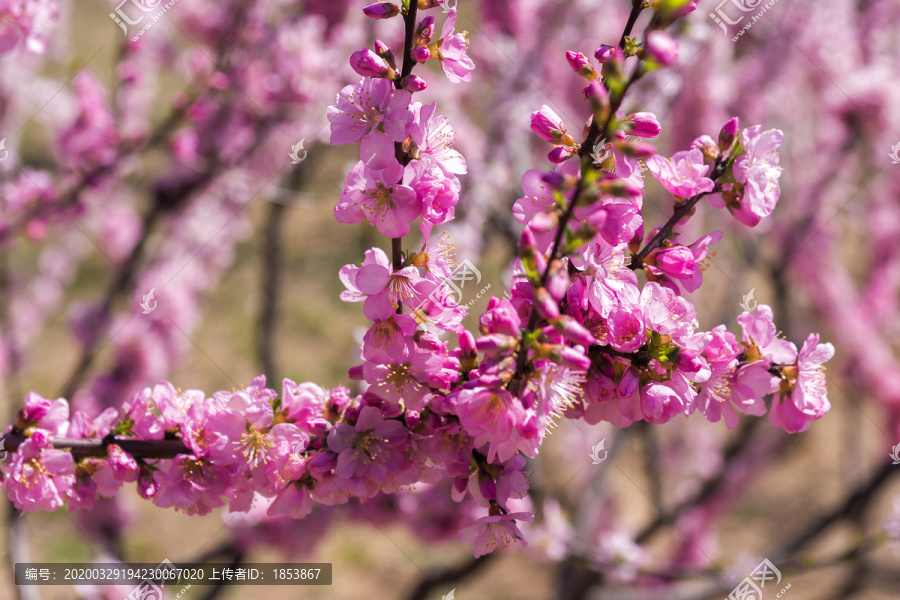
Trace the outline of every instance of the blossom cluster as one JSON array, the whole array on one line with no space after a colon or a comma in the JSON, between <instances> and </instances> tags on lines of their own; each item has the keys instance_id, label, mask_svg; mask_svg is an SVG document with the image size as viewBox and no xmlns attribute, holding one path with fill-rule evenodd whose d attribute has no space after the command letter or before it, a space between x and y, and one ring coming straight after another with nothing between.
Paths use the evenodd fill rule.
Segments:
<instances>
[{"instance_id":1,"label":"blossom cluster","mask_svg":"<svg viewBox=\"0 0 900 600\"><path fill-rule=\"evenodd\" d=\"M750 227L771 214L779 197L781 132L756 126L741 130L736 117L724 125L717 140L706 134L669 158L647 142L662 131L654 114L621 112L626 67L638 63L636 73L672 65L679 55L676 41L658 28L650 32L643 45L601 46L594 54L599 71L583 53L567 52L569 63L583 79L590 116L579 144L553 109L544 106L531 115L531 129L551 146L552 171L529 170L522 178L523 195L512 209L522 227L509 295L491 298L474 335L461 326L468 310L457 303L446 281L455 264L433 231L454 218L468 164L455 148L456 130L436 106L412 100L429 85L412 67L435 59L453 84L472 80L466 35L455 31L456 11L448 8L439 38L432 15L416 20L419 7L377 3L363 9L367 16L383 20L399 16L413 26L399 65L391 48L382 42L352 54L349 64L363 79L342 89L328 112L332 145L359 143L359 160L350 171L334 213L340 223L368 223L393 241L391 256L377 246L367 251L361 264L342 267L343 301L361 303L370 325L349 378L359 382L359 393L284 380L280 391L268 387L263 376L238 391L180 391L165 380L136 394L120 411L112 407L94 417L69 409L68 401L30 394L9 433L23 440L5 466L4 485L20 510L86 509L125 483L135 483L142 498L192 514L206 514L218 506L245 513L264 499L269 514L305 518L316 504L333 505L450 478L453 500L474 502L484 513L459 531L459 538L473 543L476 556L525 540L517 523L531 520L525 457L535 457L554 420L562 417L626 427L637 421L659 424L699 411L706 419L735 427L740 415L765 416L788 432L802 431L829 409L823 368L834 349L811 334L801 348L778 336L772 310L764 305L739 317L740 337L721 326L702 332L694 305L682 294L699 289L711 247L723 234L712 232L687 245L672 230L705 197ZM673 197L673 219L644 235L644 167ZM166 442L176 450L173 458L154 458L123 450L122 441ZM66 438L99 440L105 456L82 456ZM422 249L403 251L402 240L418 219ZM456 333L456 346L438 336L436 330ZM663 16L660 25L690 10ZM436 2L419 2L424 10L442 5Z\"/></svg>"}]
</instances>

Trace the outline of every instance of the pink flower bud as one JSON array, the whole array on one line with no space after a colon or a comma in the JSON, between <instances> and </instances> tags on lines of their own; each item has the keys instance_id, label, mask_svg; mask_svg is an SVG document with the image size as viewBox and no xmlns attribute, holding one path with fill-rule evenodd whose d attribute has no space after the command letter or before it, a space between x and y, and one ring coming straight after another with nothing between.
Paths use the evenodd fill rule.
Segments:
<instances>
[{"instance_id":1,"label":"pink flower bud","mask_svg":"<svg viewBox=\"0 0 900 600\"><path fill-rule=\"evenodd\" d=\"M601 126L609 116L610 107L610 103L608 91L604 85L598 80L593 80L583 89L584 97L590 102L593 113L593 120Z\"/></svg>"},{"instance_id":2,"label":"pink flower bud","mask_svg":"<svg viewBox=\"0 0 900 600\"><path fill-rule=\"evenodd\" d=\"M493 356L500 353L511 350L517 347L519 340L515 337L502 334L490 334L477 339L475 343L477 349L488 356Z\"/></svg>"},{"instance_id":3,"label":"pink flower bud","mask_svg":"<svg viewBox=\"0 0 900 600\"><path fill-rule=\"evenodd\" d=\"M365 49L353 53L350 58L351 67L359 74L365 77L370 77L390 79L394 79L396 75L395 71L391 68L383 58L371 50Z\"/></svg>"},{"instance_id":4,"label":"pink flower bud","mask_svg":"<svg viewBox=\"0 0 900 600\"><path fill-rule=\"evenodd\" d=\"M588 347L598 343L589 330L573 318L564 314L557 320L553 321L554 328L569 341L578 345Z\"/></svg>"},{"instance_id":5,"label":"pink flower bud","mask_svg":"<svg viewBox=\"0 0 900 600\"><path fill-rule=\"evenodd\" d=\"M541 287L534 290L534 305L543 318L550 320L556 319L560 316L558 303L553 298L545 287Z\"/></svg>"},{"instance_id":6,"label":"pink flower bud","mask_svg":"<svg viewBox=\"0 0 900 600\"><path fill-rule=\"evenodd\" d=\"M590 359L577 349L563 346L559 350L559 358L558 363L562 366L572 369L581 370L586 370L590 368L591 364Z\"/></svg>"},{"instance_id":7,"label":"pink flower bud","mask_svg":"<svg viewBox=\"0 0 900 600\"><path fill-rule=\"evenodd\" d=\"M393 52L388 45L381 41L376 39L374 43L374 47L377 54L385 60L392 69L396 70L396 64Z\"/></svg>"},{"instance_id":8,"label":"pink flower bud","mask_svg":"<svg viewBox=\"0 0 900 600\"><path fill-rule=\"evenodd\" d=\"M635 186L633 183L612 175L606 175L599 181L598 186L602 193L618 197L634 197L641 194L641 189Z\"/></svg>"},{"instance_id":9,"label":"pink flower bud","mask_svg":"<svg viewBox=\"0 0 900 600\"><path fill-rule=\"evenodd\" d=\"M542 139L549 142L565 144L566 145L574 145L574 140L568 133L560 117L548 106L544 105L539 111L535 111L531 116L531 129Z\"/></svg>"},{"instance_id":10,"label":"pink flower bud","mask_svg":"<svg viewBox=\"0 0 900 600\"><path fill-rule=\"evenodd\" d=\"M519 248L521 252L532 254L537 252L537 245L535 237L531 229L525 228L520 235Z\"/></svg>"},{"instance_id":11,"label":"pink flower bud","mask_svg":"<svg viewBox=\"0 0 900 600\"><path fill-rule=\"evenodd\" d=\"M416 75L409 75L401 80L401 88L412 93L419 92L425 90L427 86L427 82L422 78Z\"/></svg>"},{"instance_id":12,"label":"pink flower bud","mask_svg":"<svg viewBox=\"0 0 900 600\"><path fill-rule=\"evenodd\" d=\"M428 61L431 57L431 53L428 47L423 45L419 45L412 49L411 55L416 62L423 63Z\"/></svg>"},{"instance_id":13,"label":"pink flower bud","mask_svg":"<svg viewBox=\"0 0 900 600\"><path fill-rule=\"evenodd\" d=\"M615 145L617 149L627 156L638 158L640 159L647 158L656 154L656 148L652 145L648 143L640 141L632 141L620 142Z\"/></svg>"},{"instance_id":14,"label":"pink flower bud","mask_svg":"<svg viewBox=\"0 0 900 600\"><path fill-rule=\"evenodd\" d=\"M552 298L557 302L564 298L568 289L570 282L569 276L566 268L560 260L556 259L550 265L550 270L546 286Z\"/></svg>"},{"instance_id":15,"label":"pink flower bud","mask_svg":"<svg viewBox=\"0 0 900 600\"><path fill-rule=\"evenodd\" d=\"M575 73L589 80L592 80L596 79L598 75L586 56L580 52L567 51L566 54L567 61Z\"/></svg>"},{"instance_id":16,"label":"pink flower bud","mask_svg":"<svg viewBox=\"0 0 900 600\"><path fill-rule=\"evenodd\" d=\"M352 367L348 370L348 378L352 380L364 380L363 365L360 365Z\"/></svg>"},{"instance_id":17,"label":"pink flower bud","mask_svg":"<svg viewBox=\"0 0 900 600\"><path fill-rule=\"evenodd\" d=\"M475 353L476 349L474 337L469 331L465 330L458 334L458 342L461 352L465 355L471 355Z\"/></svg>"},{"instance_id":18,"label":"pink flower bud","mask_svg":"<svg viewBox=\"0 0 900 600\"><path fill-rule=\"evenodd\" d=\"M419 424L421 420L420 412L415 411L407 411L405 415L405 420L407 427L411 430L415 429Z\"/></svg>"},{"instance_id":19,"label":"pink flower bud","mask_svg":"<svg viewBox=\"0 0 900 600\"><path fill-rule=\"evenodd\" d=\"M646 42L645 49L650 58L662 66L669 66L677 61L678 53L678 42L668 34L662 31L657 31L650 32Z\"/></svg>"},{"instance_id":20,"label":"pink flower bud","mask_svg":"<svg viewBox=\"0 0 900 600\"><path fill-rule=\"evenodd\" d=\"M415 36L415 40L418 44L425 45L429 44L435 32L435 20L433 16L429 15L421 20L417 28Z\"/></svg>"},{"instance_id":21,"label":"pink flower bud","mask_svg":"<svg viewBox=\"0 0 900 600\"><path fill-rule=\"evenodd\" d=\"M577 147L571 146L555 146L548 154L548 160L556 165L564 162L576 154L578 150Z\"/></svg>"},{"instance_id":22,"label":"pink flower bud","mask_svg":"<svg viewBox=\"0 0 900 600\"><path fill-rule=\"evenodd\" d=\"M385 19L397 16L400 11L398 5L388 2L379 2L367 6L363 8L364 15L374 19Z\"/></svg>"},{"instance_id":23,"label":"pink flower bud","mask_svg":"<svg viewBox=\"0 0 900 600\"><path fill-rule=\"evenodd\" d=\"M730 149L736 137L739 127L739 121L738 117L732 117L723 127L719 134L718 141L718 146L721 152L724 152Z\"/></svg>"},{"instance_id":24,"label":"pink flower bud","mask_svg":"<svg viewBox=\"0 0 900 600\"><path fill-rule=\"evenodd\" d=\"M601 63L605 63L614 60L620 60L625 58L621 50L617 47L602 45L595 51L594 57Z\"/></svg>"},{"instance_id":25,"label":"pink flower bud","mask_svg":"<svg viewBox=\"0 0 900 600\"><path fill-rule=\"evenodd\" d=\"M690 149L698 148L704 153L704 158L709 161L715 160L720 155L720 151L716 142L708 135L702 135L694 140L691 145Z\"/></svg>"},{"instance_id":26,"label":"pink flower bud","mask_svg":"<svg viewBox=\"0 0 900 600\"><path fill-rule=\"evenodd\" d=\"M634 136L645 138L653 138L659 135L661 128L656 116L652 113L648 112L639 112L631 115L628 121L633 125L629 133Z\"/></svg>"}]
</instances>

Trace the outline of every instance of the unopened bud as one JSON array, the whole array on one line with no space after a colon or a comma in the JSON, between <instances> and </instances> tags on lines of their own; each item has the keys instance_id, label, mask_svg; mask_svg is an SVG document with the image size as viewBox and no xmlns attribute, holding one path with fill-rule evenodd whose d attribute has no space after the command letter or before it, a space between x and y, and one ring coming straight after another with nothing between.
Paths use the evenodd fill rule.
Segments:
<instances>
[{"instance_id":1,"label":"unopened bud","mask_svg":"<svg viewBox=\"0 0 900 600\"><path fill-rule=\"evenodd\" d=\"M415 40L418 44L427 45L430 43L435 31L435 20L433 16L429 15L421 20L417 28L415 36Z\"/></svg>"},{"instance_id":2,"label":"unopened bud","mask_svg":"<svg viewBox=\"0 0 900 600\"><path fill-rule=\"evenodd\" d=\"M600 191L604 194L620 197L634 197L640 195L641 190L632 183L628 181L613 175L606 175L597 184Z\"/></svg>"},{"instance_id":3,"label":"unopened bud","mask_svg":"<svg viewBox=\"0 0 900 600\"><path fill-rule=\"evenodd\" d=\"M419 45L412 49L411 54L412 57L416 62L421 63L427 62L431 57L431 53L428 47L423 45Z\"/></svg>"},{"instance_id":4,"label":"unopened bud","mask_svg":"<svg viewBox=\"0 0 900 600\"><path fill-rule=\"evenodd\" d=\"M549 273L546 285L548 291L553 299L557 302L561 301L565 296L568 290L570 282L569 276L565 266L559 259L554 259L549 266Z\"/></svg>"},{"instance_id":5,"label":"unopened bud","mask_svg":"<svg viewBox=\"0 0 900 600\"><path fill-rule=\"evenodd\" d=\"M648 138L653 138L659 135L661 128L656 116L652 113L648 112L638 112L629 116L626 120L631 126L629 134L637 137Z\"/></svg>"},{"instance_id":6,"label":"unopened bud","mask_svg":"<svg viewBox=\"0 0 900 600\"><path fill-rule=\"evenodd\" d=\"M548 106L544 105L541 109L531 114L531 130L545 141L561 144L570 145L574 145L574 140L568 133L560 117Z\"/></svg>"},{"instance_id":7,"label":"unopened bud","mask_svg":"<svg viewBox=\"0 0 900 600\"><path fill-rule=\"evenodd\" d=\"M555 146L548 154L548 160L555 164L561 164L575 155L578 151L578 147L574 146ZM569 136L570 140L571 136Z\"/></svg>"},{"instance_id":8,"label":"unopened bud","mask_svg":"<svg viewBox=\"0 0 900 600\"><path fill-rule=\"evenodd\" d=\"M396 73L387 63L383 58L371 50L365 49L353 53L350 58L351 67L359 74L365 77L392 79L396 78Z\"/></svg>"},{"instance_id":9,"label":"unopened bud","mask_svg":"<svg viewBox=\"0 0 900 600\"><path fill-rule=\"evenodd\" d=\"M534 290L534 305L541 316L548 320L558 319L560 315L558 303L553 298L549 292L545 287L541 287Z\"/></svg>"},{"instance_id":10,"label":"unopened bud","mask_svg":"<svg viewBox=\"0 0 900 600\"><path fill-rule=\"evenodd\" d=\"M557 331L570 342L587 347L599 343L587 328L573 318L567 315L563 315L558 319L553 321L552 324Z\"/></svg>"},{"instance_id":11,"label":"unopened bud","mask_svg":"<svg viewBox=\"0 0 900 600\"><path fill-rule=\"evenodd\" d=\"M730 149L734 142L739 128L739 121L738 117L732 117L723 127L719 134L718 141L718 147L723 153Z\"/></svg>"},{"instance_id":12,"label":"unopened bud","mask_svg":"<svg viewBox=\"0 0 900 600\"><path fill-rule=\"evenodd\" d=\"M593 121L600 126L608 119L610 112L610 103L608 89L598 80L593 80L584 89L585 98L590 102L593 115Z\"/></svg>"},{"instance_id":13,"label":"unopened bud","mask_svg":"<svg viewBox=\"0 0 900 600\"><path fill-rule=\"evenodd\" d=\"M694 140L689 149L700 149L703 154L706 161L713 161L718 158L720 154L720 150L715 140L714 141L710 135L702 135Z\"/></svg>"},{"instance_id":14,"label":"unopened bud","mask_svg":"<svg viewBox=\"0 0 900 600\"><path fill-rule=\"evenodd\" d=\"M374 19L385 19L397 16L400 11L399 7L395 4L388 2L379 2L367 6L363 8L364 15Z\"/></svg>"},{"instance_id":15,"label":"unopened bud","mask_svg":"<svg viewBox=\"0 0 900 600\"><path fill-rule=\"evenodd\" d=\"M601 63L605 63L614 60L624 60L624 55L621 50L617 47L606 45L601 45L595 52L594 57Z\"/></svg>"},{"instance_id":16,"label":"unopened bud","mask_svg":"<svg viewBox=\"0 0 900 600\"><path fill-rule=\"evenodd\" d=\"M647 38L645 46L645 53L658 64L665 67L675 63L678 56L678 42L668 34L662 31L657 30L651 32Z\"/></svg>"},{"instance_id":17,"label":"unopened bud","mask_svg":"<svg viewBox=\"0 0 900 600\"><path fill-rule=\"evenodd\" d=\"M647 158L656 154L656 150L654 146L648 143L640 141L628 140L630 141L619 142L615 144L615 147L626 156L634 157L640 159Z\"/></svg>"},{"instance_id":18,"label":"unopened bud","mask_svg":"<svg viewBox=\"0 0 900 600\"><path fill-rule=\"evenodd\" d=\"M427 82L422 78L416 75L409 75L401 80L401 88L412 93L424 91L427 87Z\"/></svg>"},{"instance_id":19,"label":"unopened bud","mask_svg":"<svg viewBox=\"0 0 900 600\"><path fill-rule=\"evenodd\" d=\"M387 62L392 69L397 70L394 54L388 45L381 41L376 39L374 43L374 47L377 54Z\"/></svg>"},{"instance_id":20,"label":"unopened bud","mask_svg":"<svg viewBox=\"0 0 900 600\"><path fill-rule=\"evenodd\" d=\"M597 72L590 63L588 58L583 54L578 52L566 51L566 57L568 62L572 69L579 75L589 80L595 80L598 76Z\"/></svg>"}]
</instances>

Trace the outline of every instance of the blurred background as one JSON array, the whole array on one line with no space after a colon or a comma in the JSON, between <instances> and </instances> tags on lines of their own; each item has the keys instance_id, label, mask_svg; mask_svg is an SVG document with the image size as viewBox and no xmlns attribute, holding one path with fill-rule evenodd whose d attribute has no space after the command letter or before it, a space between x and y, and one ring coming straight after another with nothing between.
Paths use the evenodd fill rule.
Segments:
<instances>
[{"instance_id":1,"label":"blurred background","mask_svg":"<svg viewBox=\"0 0 900 600\"><path fill-rule=\"evenodd\" d=\"M723 598L766 557L778 568L792 600L900 598L900 470L888 456L900 439L900 374L898 293L900 284L900 5L894 0L866 1L703 1L678 26L679 62L640 81L623 109L655 112L663 126L658 151L669 156L703 133L714 136L730 117L784 131L782 197L774 214L751 231L704 202L682 232L688 240L722 229L694 301L704 330L724 322L733 332L747 294L773 307L778 327L799 346L811 331L837 348L827 374L832 411L803 434L787 435L764 419L744 418L735 432L697 417L622 430L563 419L530 465L536 521L522 528L530 546L473 561L471 546L455 540L459 515L445 484L317 511L302 521L230 514L190 517L143 502L131 488L90 512L17 515L8 502L0 580L3 598L125 598L130 589L13 586L9 562L163 561L331 562L335 579L332 587L193 587L182 598L423 598L570 599ZM132 43L148 21L123 27L109 14L143 15L135 2L0 2L0 133L7 156L0 164L0 412L11 422L27 391L64 398L88 413L117 405L164 377L183 389L217 390L241 387L262 372L275 389L283 376L328 387L348 384L346 369L357 363L366 321L358 304L341 303L338 270L385 240L373 228L337 224L332 210L357 155L355 146L329 147L325 110L341 87L357 80L346 58L378 37L400 51L401 20L367 21L360 1L178 0ZM430 87L420 95L449 117L468 165L456 219L445 229L458 259L476 264L481 279L464 300L475 300L466 327L473 332L489 295L503 295L519 229L510 212L527 169L548 170L547 146L529 131L529 114L547 103L577 137L589 112L564 51L592 53L601 43L616 44L632 7L629 1L462 0L456 30L467 30L475 66L472 83L451 84L431 65L420 68ZM671 197L649 177L644 215L647 232L671 215ZM602 440L610 455L594 465L589 453ZM414 233L403 241L407 249L423 244Z\"/></svg>"}]
</instances>

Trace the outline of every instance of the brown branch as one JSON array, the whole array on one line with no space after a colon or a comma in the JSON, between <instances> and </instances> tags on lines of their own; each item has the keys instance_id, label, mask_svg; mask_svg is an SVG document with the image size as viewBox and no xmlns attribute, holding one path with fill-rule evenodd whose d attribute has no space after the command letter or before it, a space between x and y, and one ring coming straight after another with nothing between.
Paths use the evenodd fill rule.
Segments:
<instances>
[{"instance_id":1,"label":"brown branch","mask_svg":"<svg viewBox=\"0 0 900 600\"><path fill-rule=\"evenodd\" d=\"M424 578L418 584L407 597L407 600L424 600L429 596L430 592L440 585L449 584L464 578L473 573L489 562L495 559L498 553L496 552L470 559L459 565L443 570L434 572L429 574Z\"/></svg>"},{"instance_id":2,"label":"brown branch","mask_svg":"<svg viewBox=\"0 0 900 600\"><path fill-rule=\"evenodd\" d=\"M192 454L191 450L180 440L174 439L153 440L119 439L112 437L102 439L98 438L83 439L73 438L52 438L52 444L53 448L71 451L75 458L106 457L107 453L106 447L110 444L117 444L126 452L135 458L170 459L183 454ZM28 439L24 434L10 432L1 437L4 448L8 451L16 451L22 443Z\"/></svg>"}]
</instances>

